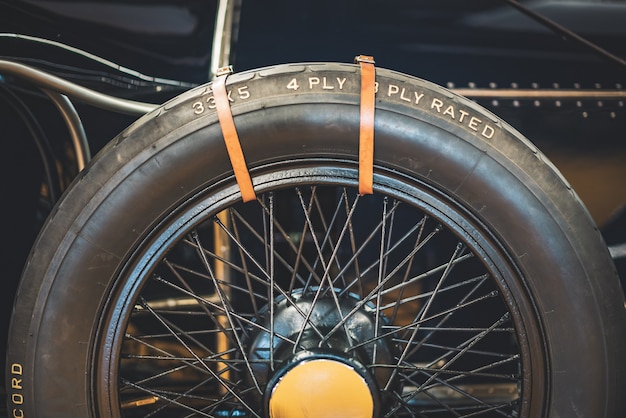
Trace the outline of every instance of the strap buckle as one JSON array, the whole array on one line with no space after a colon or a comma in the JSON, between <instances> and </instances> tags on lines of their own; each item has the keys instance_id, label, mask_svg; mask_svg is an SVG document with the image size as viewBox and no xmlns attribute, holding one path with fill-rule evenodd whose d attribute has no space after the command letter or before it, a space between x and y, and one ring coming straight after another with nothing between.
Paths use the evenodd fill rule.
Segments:
<instances>
[{"instance_id":1,"label":"strap buckle","mask_svg":"<svg viewBox=\"0 0 626 418\"><path fill-rule=\"evenodd\" d=\"M361 55L354 57L354 63L362 63L375 64L375 61L373 56Z\"/></svg>"},{"instance_id":2,"label":"strap buckle","mask_svg":"<svg viewBox=\"0 0 626 418\"><path fill-rule=\"evenodd\" d=\"M227 65L229 66L219 67L221 68L217 69L216 74L217 77L227 75L233 74L234 72L233 66L231 65Z\"/></svg>"}]
</instances>

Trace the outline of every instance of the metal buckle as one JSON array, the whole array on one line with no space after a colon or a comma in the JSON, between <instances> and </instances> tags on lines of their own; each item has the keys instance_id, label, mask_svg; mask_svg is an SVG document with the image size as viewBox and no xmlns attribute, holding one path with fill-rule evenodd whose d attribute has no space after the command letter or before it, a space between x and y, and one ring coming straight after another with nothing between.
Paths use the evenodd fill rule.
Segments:
<instances>
[{"instance_id":1,"label":"metal buckle","mask_svg":"<svg viewBox=\"0 0 626 418\"><path fill-rule=\"evenodd\" d=\"M229 66L222 67L217 70L216 75L217 76L229 75L233 73L234 71L232 65L227 65Z\"/></svg>"},{"instance_id":2,"label":"metal buckle","mask_svg":"<svg viewBox=\"0 0 626 418\"><path fill-rule=\"evenodd\" d=\"M375 64L374 57L372 56L362 55L358 55L360 56L356 56L354 60L355 63L359 63L363 62L364 63Z\"/></svg>"}]
</instances>

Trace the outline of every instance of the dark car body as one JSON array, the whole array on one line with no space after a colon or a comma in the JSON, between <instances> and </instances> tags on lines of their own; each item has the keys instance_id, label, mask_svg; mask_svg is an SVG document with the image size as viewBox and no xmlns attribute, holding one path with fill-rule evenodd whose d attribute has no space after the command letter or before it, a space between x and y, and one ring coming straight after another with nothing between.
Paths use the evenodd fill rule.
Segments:
<instances>
[{"instance_id":1,"label":"dark car body","mask_svg":"<svg viewBox=\"0 0 626 418\"><path fill-rule=\"evenodd\" d=\"M377 65L432 81L470 97L507 121L536 144L564 174L590 211L613 253L624 282L626 258L619 253L626 238L626 65L613 57L626 57L626 1L570 1L544 0L519 2L581 36L587 43L558 33L502 0L383 0L249 1L237 2L230 63L239 71L286 62L313 61L351 62L356 54L374 55ZM0 60L23 63L72 82L116 97L158 104L210 79L214 33L218 2L201 0L61 1L0 1ZM0 151L2 215L0 263L1 291L0 312L1 353L4 347L14 295L21 272L37 234L56 201L78 172L66 124L46 96L30 81L0 70ZM108 111L75 101L93 154L138 117Z\"/></svg>"}]
</instances>

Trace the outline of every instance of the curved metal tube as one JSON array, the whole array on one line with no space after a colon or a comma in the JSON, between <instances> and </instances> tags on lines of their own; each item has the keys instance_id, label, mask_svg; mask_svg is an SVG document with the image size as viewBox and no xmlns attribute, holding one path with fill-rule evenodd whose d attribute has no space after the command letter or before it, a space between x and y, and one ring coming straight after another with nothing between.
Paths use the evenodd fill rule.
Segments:
<instances>
[{"instance_id":1,"label":"curved metal tube","mask_svg":"<svg viewBox=\"0 0 626 418\"><path fill-rule=\"evenodd\" d=\"M74 150L76 155L78 171L82 171L86 164L91 158L91 154L89 144L80 118L74 106L67 96L47 89L43 89L58 109L68 128L71 137Z\"/></svg>"},{"instance_id":2,"label":"curved metal tube","mask_svg":"<svg viewBox=\"0 0 626 418\"><path fill-rule=\"evenodd\" d=\"M234 0L219 0L217 8L215 27L213 38L209 79L212 80L216 77L217 69L230 65L231 48L238 20L238 13L241 6L240 1Z\"/></svg>"},{"instance_id":3,"label":"curved metal tube","mask_svg":"<svg viewBox=\"0 0 626 418\"><path fill-rule=\"evenodd\" d=\"M52 40L29 35L14 33L0 33L0 38L16 39L48 45L68 51L86 58L113 69L124 74L146 81L173 86L188 87L195 87L197 84L181 81L168 79L146 75L132 69L122 66L111 61L93 54L87 51L59 42Z\"/></svg>"},{"instance_id":4,"label":"curved metal tube","mask_svg":"<svg viewBox=\"0 0 626 418\"><path fill-rule=\"evenodd\" d=\"M609 251L613 259L615 260L619 258L626 258L626 243L621 243L623 244L612 245L614 246L609 246Z\"/></svg>"},{"instance_id":5,"label":"curved metal tube","mask_svg":"<svg viewBox=\"0 0 626 418\"><path fill-rule=\"evenodd\" d=\"M49 90L69 96L79 101L92 105L96 107L121 113L140 116L145 114L155 109L159 105L122 99L107 95L70 82L45 72L26 65L4 60L0 60L0 72L4 72L27 80L44 89Z\"/></svg>"}]
</instances>

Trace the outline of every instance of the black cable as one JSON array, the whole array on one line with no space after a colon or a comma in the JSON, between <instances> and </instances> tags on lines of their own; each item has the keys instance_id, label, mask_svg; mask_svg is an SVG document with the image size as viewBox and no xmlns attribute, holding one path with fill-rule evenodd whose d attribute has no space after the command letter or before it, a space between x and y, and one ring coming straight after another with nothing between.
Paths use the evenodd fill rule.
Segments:
<instances>
[{"instance_id":1,"label":"black cable","mask_svg":"<svg viewBox=\"0 0 626 418\"><path fill-rule=\"evenodd\" d=\"M15 77L25 79L39 87L58 92L97 107L131 115L144 115L158 106L153 104L122 99L92 90L34 68L16 62L0 60L0 73L10 74Z\"/></svg>"},{"instance_id":2,"label":"black cable","mask_svg":"<svg viewBox=\"0 0 626 418\"><path fill-rule=\"evenodd\" d=\"M584 38L543 15L534 11L516 0L502 0L504 1L519 11L535 20L544 26L561 35L578 43L591 50L598 55L603 58L621 66L626 69L626 61Z\"/></svg>"},{"instance_id":3,"label":"black cable","mask_svg":"<svg viewBox=\"0 0 626 418\"><path fill-rule=\"evenodd\" d=\"M143 74L135 70L123 66L104 58L78 48L56 41L33 36L14 33L10 33L0 32L0 39L19 40L48 45L57 48L73 53L95 62L113 69L119 72L133 77L142 80L157 84L190 88L197 84L184 81L168 79Z\"/></svg>"},{"instance_id":4,"label":"black cable","mask_svg":"<svg viewBox=\"0 0 626 418\"><path fill-rule=\"evenodd\" d=\"M47 72L61 78L70 79L74 81L88 82L104 84L129 90L136 90L144 88L149 88L154 91L163 92L175 91L174 92L187 90L190 87L167 85L135 78L128 76L118 75L105 71L93 70L67 65L60 64L45 60L32 58L12 56L0 56L0 60L16 62L43 69Z\"/></svg>"}]
</instances>

